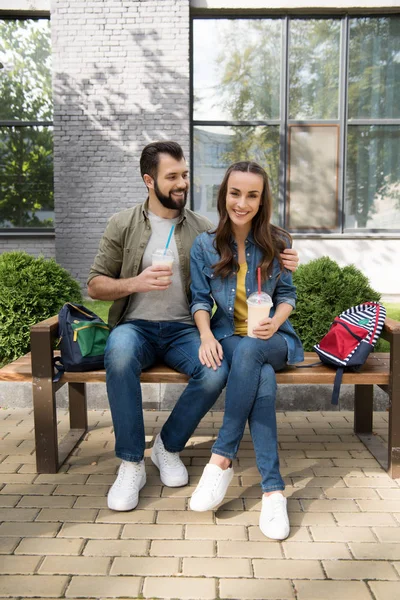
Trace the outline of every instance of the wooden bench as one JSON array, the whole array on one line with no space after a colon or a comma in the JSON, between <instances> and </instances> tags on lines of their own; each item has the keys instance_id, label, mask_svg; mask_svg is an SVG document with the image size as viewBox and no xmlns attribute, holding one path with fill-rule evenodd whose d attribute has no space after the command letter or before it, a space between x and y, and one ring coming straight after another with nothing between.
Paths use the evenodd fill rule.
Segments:
<instances>
[{"instance_id":1,"label":"wooden bench","mask_svg":"<svg viewBox=\"0 0 400 600\"><path fill-rule=\"evenodd\" d=\"M57 315L31 327L31 352L8 365L0 369L0 380L9 381L31 381L33 386L33 399L37 471L41 473L56 473L62 463L87 431L87 410L85 384L92 382L105 382L105 371L97 371L82 373L65 373L58 383L53 383L53 350L58 328L58 320ZM393 478L400 477L400 323L388 318L385 322L383 337L390 342L390 353L372 353L360 373L344 373L343 383L355 385L354 430L370 451ZM336 371L326 366L315 366L306 369L288 368L277 374L277 383L282 384L333 384ZM387 451L379 441L372 435L373 415L373 387L374 383L385 390L389 397L389 439ZM70 430L66 437L58 444L55 393L63 384L68 384ZM141 379L142 383L186 383L188 378L164 365L158 364L142 373ZM305 363L316 362L317 356L313 353L306 353Z\"/></svg>"}]
</instances>

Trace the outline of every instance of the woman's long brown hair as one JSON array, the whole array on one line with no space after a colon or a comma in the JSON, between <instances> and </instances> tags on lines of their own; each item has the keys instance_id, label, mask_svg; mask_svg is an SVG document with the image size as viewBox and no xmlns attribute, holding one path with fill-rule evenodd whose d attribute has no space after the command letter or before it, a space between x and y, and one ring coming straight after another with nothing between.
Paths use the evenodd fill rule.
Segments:
<instances>
[{"instance_id":1,"label":"woman's long brown hair","mask_svg":"<svg viewBox=\"0 0 400 600\"><path fill-rule=\"evenodd\" d=\"M231 165L226 172L218 192L217 206L220 219L215 232L216 236L214 243L220 257L220 261L213 266L215 274L224 278L238 270L238 263L233 254L232 243L233 234L230 219L226 207L226 202L229 176L235 171L253 173L261 176L263 180L263 188L259 210L252 220L252 231L255 243L262 251L263 255L259 265L261 269L261 277L264 282L267 278L274 258L277 258L283 271L283 265L279 254L292 243L290 234L284 230L270 223L272 208L271 193L267 173L259 164L249 161L241 161Z\"/></svg>"}]
</instances>

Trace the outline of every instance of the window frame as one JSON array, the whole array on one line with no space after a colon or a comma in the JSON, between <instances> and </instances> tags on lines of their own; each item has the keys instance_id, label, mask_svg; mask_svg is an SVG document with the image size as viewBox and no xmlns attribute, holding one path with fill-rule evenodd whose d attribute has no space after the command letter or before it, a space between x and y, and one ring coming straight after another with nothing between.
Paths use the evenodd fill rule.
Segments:
<instances>
[{"instance_id":1,"label":"window frame","mask_svg":"<svg viewBox=\"0 0 400 600\"><path fill-rule=\"evenodd\" d=\"M360 125L368 126L375 125L391 125L400 126L400 119L374 118L348 119L348 86L349 66L350 20L360 18L400 18L397 12L383 10L375 13L346 12L314 13L309 14L268 12L245 11L239 12L220 11L208 14L204 11L192 11L190 19L190 68L190 156L194 157L194 127L209 126L261 126L278 125L280 129L279 186L278 202L279 210L279 225L286 228L290 201L289 194L289 144L290 126L295 125L337 125L339 129L338 150L339 162L337 166L338 177L337 186L337 203L338 227L334 229L322 228L294 228L289 230L294 236L305 237L349 237L400 238L400 228L389 229L367 228L345 228L345 214L347 159L347 131L349 127ZM218 121L194 119L194 20L223 20L279 19L282 23L282 37L280 99L280 119L271 119L252 121ZM290 21L299 19L310 20L336 19L340 21L339 77L338 81L339 91L338 119L309 119L305 120L289 119L289 65ZM194 181L194 167L192 159L190 166L191 181ZM191 195L191 206L193 209L193 189Z\"/></svg>"}]
</instances>

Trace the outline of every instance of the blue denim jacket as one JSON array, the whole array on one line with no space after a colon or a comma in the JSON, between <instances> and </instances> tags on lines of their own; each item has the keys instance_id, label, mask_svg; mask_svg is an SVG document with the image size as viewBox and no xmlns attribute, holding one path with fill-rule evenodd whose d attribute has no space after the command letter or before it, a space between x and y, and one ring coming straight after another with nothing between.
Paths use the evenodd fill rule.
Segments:
<instances>
[{"instance_id":1,"label":"blue denim jacket","mask_svg":"<svg viewBox=\"0 0 400 600\"><path fill-rule=\"evenodd\" d=\"M191 251L191 288L192 296L191 309L192 315L199 310L205 310L211 314L215 299L217 309L211 320L211 327L217 341L234 334L234 305L236 294L237 277L235 273L225 278L215 276L212 265L216 264L219 260L219 256L213 244L215 237L214 233L204 232L195 239ZM274 258L272 273L262 285L262 291L268 293L272 298L274 306L271 311L271 317L274 313L276 306L281 303L288 303L295 308L296 292L292 280L291 272L285 270L281 272L278 260ZM261 257L261 251L255 243L251 231L245 241L247 269L245 284L247 297L257 290L257 270ZM285 339L288 347L288 364L300 363L304 358L302 344L289 321L287 320L280 326L279 331ZM237 247L234 241L234 255L237 257Z\"/></svg>"}]
</instances>

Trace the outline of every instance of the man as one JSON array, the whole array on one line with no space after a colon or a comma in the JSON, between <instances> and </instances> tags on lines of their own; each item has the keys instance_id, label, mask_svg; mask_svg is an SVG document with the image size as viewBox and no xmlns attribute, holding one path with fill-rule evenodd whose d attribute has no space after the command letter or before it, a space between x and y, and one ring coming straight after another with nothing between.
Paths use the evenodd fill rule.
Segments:
<instances>
[{"instance_id":1,"label":"man","mask_svg":"<svg viewBox=\"0 0 400 600\"><path fill-rule=\"evenodd\" d=\"M95 299L114 301L109 313L109 323L113 328L108 340L105 353L106 381L116 440L116 455L122 460L117 477L108 494L109 509L124 511L131 510L138 504L140 489L145 485L146 477L144 462L145 439L140 382L141 371L154 363L158 357L171 367L190 376L188 384L154 442L151 458L160 471L160 478L164 485L174 487L187 485L188 474L179 454L203 417L212 407L225 385L229 367L224 359L217 370L201 365L198 356L200 338L189 311L189 256L191 245L198 234L213 227L207 219L185 208L189 186L188 168L181 148L176 142L162 141L149 144L143 150L140 161L141 174L148 191L148 198L144 203L116 214L109 221L88 279L88 294ZM174 229L169 246L175 258L173 269L164 265L151 266L152 251L165 247L172 225ZM293 271L297 264L297 252L286 251L285 266Z\"/></svg>"}]
</instances>

